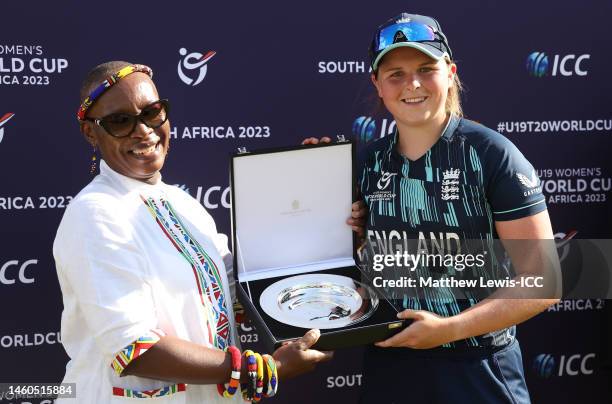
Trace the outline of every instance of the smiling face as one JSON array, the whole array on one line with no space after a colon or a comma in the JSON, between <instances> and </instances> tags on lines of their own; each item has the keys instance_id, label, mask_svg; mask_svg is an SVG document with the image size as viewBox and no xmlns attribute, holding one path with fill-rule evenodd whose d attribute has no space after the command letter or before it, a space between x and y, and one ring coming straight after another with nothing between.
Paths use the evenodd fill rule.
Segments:
<instances>
[{"instance_id":1,"label":"smiling face","mask_svg":"<svg viewBox=\"0 0 612 404\"><path fill-rule=\"evenodd\" d=\"M372 80L383 103L398 123L403 126L436 126L445 121L447 115L446 106L449 90L453 83L453 77L456 71L456 65L447 63L444 59L437 61L418 50L408 47L401 47L391 51L385 55L379 66L377 75L372 74Z\"/></svg>"},{"instance_id":2,"label":"smiling face","mask_svg":"<svg viewBox=\"0 0 612 404\"><path fill-rule=\"evenodd\" d=\"M81 122L81 130L90 144L99 148L103 159L114 170L128 177L145 182L153 183L157 181L168 150L169 140L169 124L168 120L160 128L152 129L139 121L131 134L125 137L117 138L110 135L101 126L89 121ZM149 76L143 73L133 73L120 80L103 94L88 111L87 117L98 119L114 113L125 113L138 116L143 108L158 100L159 96L155 87Z\"/></svg>"}]
</instances>

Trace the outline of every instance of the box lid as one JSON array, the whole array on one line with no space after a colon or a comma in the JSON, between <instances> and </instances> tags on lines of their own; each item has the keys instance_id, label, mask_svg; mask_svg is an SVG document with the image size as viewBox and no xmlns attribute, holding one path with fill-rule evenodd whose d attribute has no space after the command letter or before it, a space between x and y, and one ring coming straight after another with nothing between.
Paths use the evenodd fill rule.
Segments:
<instances>
[{"instance_id":1,"label":"box lid","mask_svg":"<svg viewBox=\"0 0 612 404\"><path fill-rule=\"evenodd\" d=\"M239 281L245 281L354 265L353 248L353 232L345 221L350 215L354 189L353 174L353 143L348 142L312 147L304 147L235 155L232 159L232 220L234 265Z\"/></svg>"}]
</instances>

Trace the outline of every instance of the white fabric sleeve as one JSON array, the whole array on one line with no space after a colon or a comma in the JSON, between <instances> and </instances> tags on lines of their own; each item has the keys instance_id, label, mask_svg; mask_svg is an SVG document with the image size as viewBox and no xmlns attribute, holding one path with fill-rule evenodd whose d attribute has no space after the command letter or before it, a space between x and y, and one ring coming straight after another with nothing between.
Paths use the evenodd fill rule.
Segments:
<instances>
[{"instance_id":1,"label":"white fabric sleeve","mask_svg":"<svg viewBox=\"0 0 612 404\"><path fill-rule=\"evenodd\" d=\"M88 334L92 336L103 355L109 358L109 367L114 357L124 348L142 336L157 328L157 322L150 284L146 282L148 278L146 261L142 254L143 250L138 244L129 221L114 198L74 201L67 210L59 230L54 249L58 269L69 283L74 292L78 307L86 320L83 326L88 328Z\"/></svg>"}]
</instances>

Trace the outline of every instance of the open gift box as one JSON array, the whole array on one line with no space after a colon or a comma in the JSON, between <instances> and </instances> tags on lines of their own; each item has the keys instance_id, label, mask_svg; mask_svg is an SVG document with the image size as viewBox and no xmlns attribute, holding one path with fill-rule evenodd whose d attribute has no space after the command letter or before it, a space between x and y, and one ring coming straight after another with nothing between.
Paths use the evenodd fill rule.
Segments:
<instances>
[{"instance_id":1,"label":"open gift box","mask_svg":"<svg viewBox=\"0 0 612 404\"><path fill-rule=\"evenodd\" d=\"M321 336L314 348L324 350L361 345L385 339L401 330L403 323L396 318L397 310L373 289L358 267L355 247L356 237L345 221L351 215L351 205L355 195L354 145L348 141L333 144L287 148L236 154L231 159L232 235L237 295L248 316L254 323L268 349L273 350L283 343L301 337L309 328L320 328Z\"/></svg>"}]
</instances>

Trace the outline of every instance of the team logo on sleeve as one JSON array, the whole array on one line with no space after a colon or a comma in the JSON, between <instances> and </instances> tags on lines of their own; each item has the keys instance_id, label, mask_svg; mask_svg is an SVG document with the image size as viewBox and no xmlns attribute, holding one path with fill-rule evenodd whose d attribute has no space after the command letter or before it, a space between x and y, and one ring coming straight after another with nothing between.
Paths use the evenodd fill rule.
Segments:
<instances>
[{"instance_id":1,"label":"team logo on sleeve","mask_svg":"<svg viewBox=\"0 0 612 404\"><path fill-rule=\"evenodd\" d=\"M460 170L451 168L443 171L443 178L441 191L442 195L442 200L459 200L459 182Z\"/></svg>"},{"instance_id":2,"label":"team logo on sleeve","mask_svg":"<svg viewBox=\"0 0 612 404\"><path fill-rule=\"evenodd\" d=\"M532 169L531 178L530 178L525 175L521 173L517 172L517 177L520 182L527 190L522 193L526 196L532 195L536 193L540 193L541 191L540 181L534 169L533 171Z\"/></svg>"}]
</instances>

